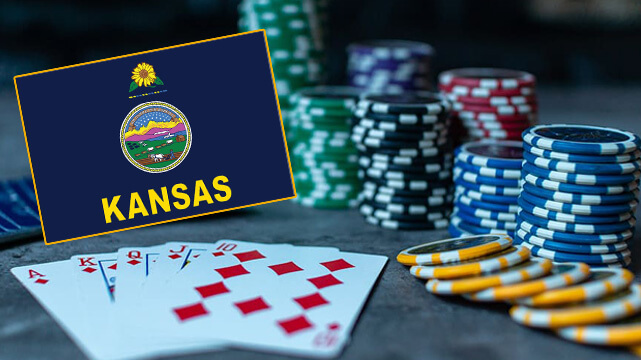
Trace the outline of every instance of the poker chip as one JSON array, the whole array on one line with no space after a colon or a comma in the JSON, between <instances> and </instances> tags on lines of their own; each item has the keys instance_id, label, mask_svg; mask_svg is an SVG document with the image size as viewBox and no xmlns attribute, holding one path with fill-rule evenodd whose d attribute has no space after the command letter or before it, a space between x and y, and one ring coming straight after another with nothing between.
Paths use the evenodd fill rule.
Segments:
<instances>
[{"instance_id":1,"label":"poker chip","mask_svg":"<svg viewBox=\"0 0 641 360\"><path fill-rule=\"evenodd\" d=\"M449 226L448 227L448 232L452 235L450 236L460 237L466 236L470 236L474 235L470 233L459 228L450 222Z\"/></svg>"},{"instance_id":2,"label":"poker chip","mask_svg":"<svg viewBox=\"0 0 641 360\"><path fill-rule=\"evenodd\" d=\"M572 261L584 262L590 264L600 264L617 262L621 262L626 258L630 258L631 252L627 249L619 252L604 254L585 254L569 253L544 249L530 243L524 242L523 246L527 247L531 251L532 255L552 260L558 262L574 262Z\"/></svg>"},{"instance_id":3,"label":"poker chip","mask_svg":"<svg viewBox=\"0 0 641 360\"><path fill-rule=\"evenodd\" d=\"M485 194L477 191L466 189L462 187L457 187L456 195L462 194L474 200L485 202L502 204L511 205L517 205L517 196L506 196Z\"/></svg>"},{"instance_id":4,"label":"poker chip","mask_svg":"<svg viewBox=\"0 0 641 360\"><path fill-rule=\"evenodd\" d=\"M583 234L591 234L614 233L620 232L634 228L636 221L635 217L621 222L604 224L586 224L570 223L559 221L545 219L536 216L526 211L522 207L517 217L534 225L551 230L565 232Z\"/></svg>"},{"instance_id":5,"label":"poker chip","mask_svg":"<svg viewBox=\"0 0 641 360\"><path fill-rule=\"evenodd\" d=\"M587 215L577 215L554 211L538 207L528 202L524 196L518 197L518 203L521 208L529 213L538 217L550 220L583 224L590 224L613 223L625 221L631 218L632 214L630 211L617 214L593 216Z\"/></svg>"},{"instance_id":6,"label":"poker chip","mask_svg":"<svg viewBox=\"0 0 641 360\"><path fill-rule=\"evenodd\" d=\"M489 219L479 218L465 212L458 208L453 214L459 217L463 221L469 224L481 227L486 228L501 230L515 230L518 225L514 222L500 221Z\"/></svg>"},{"instance_id":7,"label":"poker chip","mask_svg":"<svg viewBox=\"0 0 641 360\"><path fill-rule=\"evenodd\" d=\"M436 220L420 218L415 215L430 214L429 207L449 208L439 214L450 213L449 207L453 199L451 181L452 156L450 142L447 137L448 125L449 102L440 95L426 92L406 92L402 94L376 94L364 95L357 103L353 113L351 138L359 152L358 175L363 184L364 189L359 198L365 204L371 205L375 210L371 209L366 206L361 208L361 212L369 223L392 229L413 230L422 230L443 228L449 225ZM374 127L383 122L396 125L386 125L390 130L382 130Z\"/></svg>"},{"instance_id":8,"label":"poker chip","mask_svg":"<svg viewBox=\"0 0 641 360\"><path fill-rule=\"evenodd\" d=\"M429 45L424 43L400 40L375 40L350 44L347 49L348 55L347 77L349 82L352 86L360 88L369 92L394 93L431 89L430 77L431 61L434 54L433 48Z\"/></svg>"},{"instance_id":9,"label":"poker chip","mask_svg":"<svg viewBox=\"0 0 641 360\"><path fill-rule=\"evenodd\" d=\"M535 295L549 290L556 289L576 284L588 278L590 274L590 267L582 263L567 263L563 264L555 264L550 273L543 277L537 279L506 285L502 285L486 289L478 292L464 295L466 298L475 301L502 301L515 299Z\"/></svg>"},{"instance_id":10,"label":"poker chip","mask_svg":"<svg viewBox=\"0 0 641 360\"><path fill-rule=\"evenodd\" d=\"M400 94L378 94L364 95L357 104L357 108L364 109L370 112L388 114L415 114L436 115L449 112L451 108L451 104L441 95L433 93L421 91L416 91Z\"/></svg>"},{"instance_id":11,"label":"poker chip","mask_svg":"<svg viewBox=\"0 0 641 360\"><path fill-rule=\"evenodd\" d=\"M561 337L574 342L591 345L612 346L634 346L633 353L639 356L639 345L641 342L641 316L637 315L610 324L598 325L572 326L556 329L556 333Z\"/></svg>"},{"instance_id":12,"label":"poker chip","mask_svg":"<svg viewBox=\"0 0 641 360\"><path fill-rule=\"evenodd\" d=\"M484 219L488 219L509 222L516 222L517 216L515 212L513 213L494 211L487 210L473 207L457 201L455 201L454 205L457 210L462 213L469 214L469 216L472 216Z\"/></svg>"},{"instance_id":13,"label":"poker chip","mask_svg":"<svg viewBox=\"0 0 641 360\"><path fill-rule=\"evenodd\" d=\"M463 189L476 191L484 194L495 195L509 196L514 197L518 196L521 191L520 187L509 187L488 185L480 184L476 184L468 182L456 176L454 182L458 189L464 190Z\"/></svg>"},{"instance_id":14,"label":"poker chip","mask_svg":"<svg viewBox=\"0 0 641 360\"><path fill-rule=\"evenodd\" d=\"M512 230L500 229L486 228L469 223L460 218L457 212L453 212L450 218L450 222L459 229L470 234L502 234L507 235L514 238L514 231Z\"/></svg>"},{"instance_id":15,"label":"poker chip","mask_svg":"<svg viewBox=\"0 0 641 360\"><path fill-rule=\"evenodd\" d=\"M523 146L526 151L538 157L553 160L558 160L573 163L624 163L638 161L641 156L641 150L636 150L629 153L617 155L586 155L570 153L559 152L541 149L528 144L524 142Z\"/></svg>"},{"instance_id":16,"label":"poker chip","mask_svg":"<svg viewBox=\"0 0 641 360\"><path fill-rule=\"evenodd\" d=\"M633 285L628 289L600 299L578 304L569 304L549 309L541 308L535 308L519 305L515 306L510 309L510 315L514 321L523 325L540 328L560 328L574 326L580 326L597 324L619 320L635 314L641 311L641 287L638 285Z\"/></svg>"},{"instance_id":17,"label":"poker chip","mask_svg":"<svg viewBox=\"0 0 641 360\"><path fill-rule=\"evenodd\" d=\"M414 246L401 251L397 256L397 261L402 264L407 265L429 265L446 264L469 260L498 252L511 246L513 240L509 237L504 235L481 235L479 236L461 237L446 239Z\"/></svg>"},{"instance_id":18,"label":"poker chip","mask_svg":"<svg viewBox=\"0 0 641 360\"><path fill-rule=\"evenodd\" d=\"M530 153L531 152L524 151L524 159L536 167L560 172L571 173L594 174L627 174L637 172L640 167L640 163L638 160L629 162L619 163L587 163L569 162L558 160L552 160L539 157Z\"/></svg>"},{"instance_id":19,"label":"poker chip","mask_svg":"<svg viewBox=\"0 0 641 360\"><path fill-rule=\"evenodd\" d=\"M366 203L362 203L359 207L359 211L365 216L370 216L382 220L392 220L406 222L416 222L433 221L442 219L446 219L449 215L449 209L431 209L431 212L415 215L411 215L401 214L380 209L378 209Z\"/></svg>"},{"instance_id":20,"label":"poker chip","mask_svg":"<svg viewBox=\"0 0 641 360\"><path fill-rule=\"evenodd\" d=\"M545 239L530 234L526 231L519 228L516 232L516 237L519 238L528 243L548 250L584 254L604 254L624 251L628 247L626 242L613 243L611 244L596 245L568 243Z\"/></svg>"},{"instance_id":21,"label":"poker chip","mask_svg":"<svg viewBox=\"0 0 641 360\"><path fill-rule=\"evenodd\" d=\"M633 191L637 189L638 185L636 181L621 185L581 185L569 183L565 183L541 178L531 174L524 170L523 173L523 180L535 186L554 191L566 192L584 194L609 195L616 194L620 194Z\"/></svg>"},{"instance_id":22,"label":"poker chip","mask_svg":"<svg viewBox=\"0 0 641 360\"><path fill-rule=\"evenodd\" d=\"M554 124L552 125L543 125L535 126L531 128L523 134L523 141L532 146L545 150L574 154L597 155L616 155L629 153L637 150L640 141L637 136L629 132L611 128L587 125L576 125Z\"/></svg>"},{"instance_id":23,"label":"poker chip","mask_svg":"<svg viewBox=\"0 0 641 360\"><path fill-rule=\"evenodd\" d=\"M460 193L455 196L455 201L454 199L455 206L462 204L478 210L485 210L493 212L504 213L509 213L516 214L518 210L519 206L514 204L512 205L508 204L494 203L482 201L475 200L466 196Z\"/></svg>"},{"instance_id":24,"label":"poker chip","mask_svg":"<svg viewBox=\"0 0 641 360\"><path fill-rule=\"evenodd\" d=\"M512 284L522 282L526 280L539 278L548 274L554 266L550 260L533 258L528 261L500 270L486 274L459 279L448 280L432 279L428 280L425 286L428 292L444 295L464 294L476 292L493 287Z\"/></svg>"},{"instance_id":25,"label":"poker chip","mask_svg":"<svg viewBox=\"0 0 641 360\"><path fill-rule=\"evenodd\" d=\"M461 146L455 151L456 159L476 166L483 167L501 169L514 169L520 171L522 167L523 153L522 143L517 141L506 141L484 140L475 142L468 143Z\"/></svg>"},{"instance_id":26,"label":"poker chip","mask_svg":"<svg viewBox=\"0 0 641 360\"><path fill-rule=\"evenodd\" d=\"M506 179L515 179L517 180L521 178L521 171L519 170L494 168L484 167L474 165L464 162L460 161L456 161L454 165L462 170L469 173L473 173L481 176L488 177Z\"/></svg>"},{"instance_id":27,"label":"poker chip","mask_svg":"<svg viewBox=\"0 0 641 360\"><path fill-rule=\"evenodd\" d=\"M606 296L625 290L632 283L634 276L630 271L623 269L603 269L591 268L589 276L584 282L571 286L565 286L561 288L547 290L530 297L522 297L514 300L518 304L533 307L543 307L545 308L568 304L588 301L600 299Z\"/></svg>"},{"instance_id":28,"label":"poker chip","mask_svg":"<svg viewBox=\"0 0 641 360\"><path fill-rule=\"evenodd\" d=\"M418 278L425 279L450 279L466 277L489 273L510 267L528 260L530 253L528 249L520 246L512 246L498 252L478 258L454 263L439 265L414 265L409 270L412 275Z\"/></svg>"},{"instance_id":29,"label":"poker chip","mask_svg":"<svg viewBox=\"0 0 641 360\"><path fill-rule=\"evenodd\" d=\"M563 242L579 244L588 244L592 245L611 244L629 240L633 235L633 230L626 230L618 233L608 234L584 234L570 233L552 230L533 225L521 218L517 218L517 223L520 228L533 235L546 239Z\"/></svg>"},{"instance_id":30,"label":"poker chip","mask_svg":"<svg viewBox=\"0 0 641 360\"><path fill-rule=\"evenodd\" d=\"M357 102L359 90L346 87L320 86L303 89L289 97L294 108L290 115L291 122L288 134L291 145L290 158L293 170L297 193L297 197L294 201L303 205L322 208L343 208L354 207L357 203L356 199L360 191L358 176L357 151L349 139L351 135L349 122L343 121L342 118L351 116L351 106ZM309 122L312 126L299 126L305 122ZM322 127L315 126L322 123Z\"/></svg>"},{"instance_id":31,"label":"poker chip","mask_svg":"<svg viewBox=\"0 0 641 360\"><path fill-rule=\"evenodd\" d=\"M627 184L638 180L641 172L637 171L631 174L615 175L591 175L571 173L562 172L543 169L530 164L528 161L523 166L522 170L527 173L542 178L554 181L573 184L586 185L616 185Z\"/></svg>"},{"instance_id":32,"label":"poker chip","mask_svg":"<svg viewBox=\"0 0 641 360\"><path fill-rule=\"evenodd\" d=\"M536 82L534 76L528 73L514 70L489 68L466 68L446 71L439 75L439 88L452 103L453 123L462 125L464 133L472 140L481 139L494 139L521 140L521 132L536 122L537 100L534 88Z\"/></svg>"},{"instance_id":33,"label":"poker chip","mask_svg":"<svg viewBox=\"0 0 641 360\"><path fill-rule=\"evenodd\" d=\"M550 190L539 188L528 183L523 183L524 196L527 195L531 198L534 197L534 200L527 200L530 202L537 205L542 201L548 201L574 205L586 205L590 207L595 206L595 210L609 205L617 206L619 203L626 208L632 209L633 204L636 206L638 195L638 190L612 195L597 195L570 193ZM608 213L623 211L612 211L604 210ZM550 210L562 211L550 208ZM571 211L563 211L565 212L575 213ZM557 206L566 206L564 205L554 205ZM540 206L547 207L543 205L539 205Z\"/></svg>"},{"instance_id":34,"label":"poker chip","mask_svg":"<svg viewBox=\"0 0 641 360\"><path fill-rule=\"evenodd\" d=\"M509 179L493 177L482 176L472 172L468 172L457 166L454 170L454 175L455 179L459 178L467 182L475 184L488 185L494 186L509 187L515 187L515 188L519 186L519 180L515 179Z\"/></svg>"}]
</instances>

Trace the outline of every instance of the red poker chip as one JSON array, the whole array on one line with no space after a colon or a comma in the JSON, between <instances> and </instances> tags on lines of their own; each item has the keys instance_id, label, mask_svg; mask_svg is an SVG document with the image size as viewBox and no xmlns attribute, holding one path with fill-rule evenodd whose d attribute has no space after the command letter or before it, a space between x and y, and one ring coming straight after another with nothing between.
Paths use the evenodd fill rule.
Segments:
<instances>
[{"instance_id":1,"label":"red poker chip","mask_svg":"<svg viewBox=\"0 0 641 360\"><path fill-rule=\"evenodd\" d=\"M470 128L473 128L489 130L504 130L519 131L523 131L532 125L528 122L486 122L470 120L464 120L463 125Z\"/></svg>"},{"instance_id":2,"label":"red poker chip","mask_svg":"<svg viewBox=\"0 0 641 360\"><path fill-rule=\"evenodd\" d=\"M537 102L536 96L532 95L526 96L519 96L487 97L484 98L480 97L458 96L453 94L447 94L446 96L450 101L473 105L488 106L522 105L532 104L536 104Z\"/></svg>"},{"instance_id":3,"label":"red poker chip","mask_svg":"<svg viewBox=\"0 0 641 360\"><path fill-rule=\"evenodd\" d=\"M452 111L452 116L456 118L457 117L462 120L490 121L509 122L528 122L532 123L536 122L537 118L537 113L520 114L506 115L493 113L489 113L470 111Z\"/></svg>"},{"instance_id":4,"label":"red poker chip","mask_svg":"<svg viewBox=\"0 0 641 360\"><path fill-rule=\"evenodd\" d=\"M439 83L448 86L463 85L463 86L494 89L514 89L522 87L531 87L535 85L536 79L532 74L522 71L508 69L490 68L463 68L459 69L455 69L443 72L439 76Z\"/></svg>"},{"instance_id":5,"label":"red poker chip","mask_svg":"<svg viewBox=\"0 0 641 360\"><path fill-rule=\"evenodd\" d=\"M525 114L532 113L537 111L538 107L536 103L531 104L517 105L486 106L480 105L470 104L458 102L452 102L452 110L460 112L465 111L471 111L481 113L493 113L501 115L506 115Z\"/></svg>"},{"instance_id":6,"label":"red poker chip","mask_svg":"<svg viewBox=\"0 0 641 360\"><path fill-rule=\"evenodd\" d=\"M512 89L493 89L470 87L459 85L448 85L439 84L438 86L439 90L445 93L460 96L480 98L514 96L529 96L535 94L535 87L523 87Z\"/></svg>"}]
</instances>

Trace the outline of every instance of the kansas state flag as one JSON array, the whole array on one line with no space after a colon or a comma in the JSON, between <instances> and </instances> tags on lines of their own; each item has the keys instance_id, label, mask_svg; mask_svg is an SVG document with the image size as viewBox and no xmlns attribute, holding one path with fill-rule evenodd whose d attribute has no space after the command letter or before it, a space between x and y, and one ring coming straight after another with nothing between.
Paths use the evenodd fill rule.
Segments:
<instances>
[{"instance_id":1,"label":"kansas state flag","mask_svg":"<svg viewBox=\"0 0 641 360\"><path fill-rule=\"evenodd\" d=\"M15 80L46 244L54 243L295 197L291 171L264 32L257 31L35 73L17 76Z\"/></svg>"}]
</instances>

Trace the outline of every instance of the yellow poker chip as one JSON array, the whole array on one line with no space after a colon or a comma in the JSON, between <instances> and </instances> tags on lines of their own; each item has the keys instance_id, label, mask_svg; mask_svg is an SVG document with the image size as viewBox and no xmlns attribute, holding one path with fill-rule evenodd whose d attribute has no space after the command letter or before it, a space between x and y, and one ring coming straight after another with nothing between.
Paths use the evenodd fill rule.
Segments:
<instances>
[{"instance_id":1,"label":"yellow poker chip","mask_svg":"<svg viewBox=\"0 0 641 360\"><path fill-rule=\"evenodd\" d=\"M599 299L611 294L624 290L631 284L634 278L633 273L626 269L606 268L592 268L588 279L584 282L574 286L546 291L531 297L527 297L516 299L516 303L533 307L551 307L570 303L581 302Z\"/></svg>"},{"instance_id":2,"label":"yellow poker chip","mask_svg":"<svg viewBox=\"0 0 641 360\"><path fill-rule=\"evenodd\" d=\"M444 264L464 261L498 252L508 247L512 244L512 239L506 235L479 235L464 237L452 238L424 244L405 249L398 254L397 261L405 265L429 265Z\"/></svg>"},{"instance_id":3,"label":"yellow poker chip","mask_svg":"<svg viewBox=\"0 0 641 360\"><path fill-rule=\"evenodd\" d=\"M572 304L550 309L534 308L519 305L515 306L510 309L510 315L514 321L527 326L541 328L556 328L572 326L578 326L598 324L622 319L628 317L641 311L641 286L637 285L633 285L628 289L623 291L601 299L576 305Z\"/></svg>"},{"instance_id":4,"label":"yellow poker chip","mask_svg":"<svg viewBox=\"0 0 641 360\"><path fill-rule=\"evenodd\" d=\"M411 267L409 271L413 275L418 278L425 279L451 279L477 275L491 272L503 269L523 262L529 259L530 251L526 247L520 246L514 246L490 255L457 263L427 266L428 265L416 265Z\"/></svg>"},{"instance_id":5,"label":"yellow poker chip","mask_svg":"<svg viewBox=\"0 0 641 360\"><path fill-rule=\"evenodd\" d=\"M435 279L429 280L426 284L427 291L432 293L445 295L458 294L463 294L480 291L488 288L496 286L516 283L531 279L538 278L547 274L551 271L553 264L549 259L533 258L528 261L506 269L483 275L453 280L443 280Z\"/></svg>"},{"instance_id":6,"label":"yellow poker chip","mask_svg":"<svg viewBox=\"0 0 641 360\"><path fill-rule=\"evenodd\" d=\"M465 297L471 300L478 301L500 301L535 295L545 291L579 283L589 277L590 271L590 267L583 263L563 263L554 265L551 271L547 276L537 279L513 284L509 285L505 285L489 288L473 294L466 294Z\"/></svg>"},{"instance_id":7,"label":"yellow poker chip","mask_svg":"<svg viewBox=\"0 0 641 360\"><path fill-rule=\"evenodd\" d=\"M594 345L621 346L627 346L638 345L641 352L641 321L641 314L612 324L584 326L575 326L565 327L557 330L557 334L562 337L569 340L580 343Z\"/></svg>"}]
</instances>

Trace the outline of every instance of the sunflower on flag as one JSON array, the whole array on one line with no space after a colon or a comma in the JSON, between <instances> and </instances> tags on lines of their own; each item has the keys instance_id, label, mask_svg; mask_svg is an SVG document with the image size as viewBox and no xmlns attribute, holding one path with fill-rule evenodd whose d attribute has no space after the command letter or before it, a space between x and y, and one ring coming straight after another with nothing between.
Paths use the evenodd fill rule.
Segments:
<instances>
[{"instance_id":1,"label":"sunflower on flag","mask_svg":"<svg viewBox=\"0 0 641 360\"><path fill-rule=\"evenodd\" d=\"M162 81L156 74L154 69L152 65L142 62L136 66L132 72L133 75L131 77L132 81L129 92L133 91L139 87L149 87L154 88L159 85L165 85Z\"/></svg>"}]
</instances>

